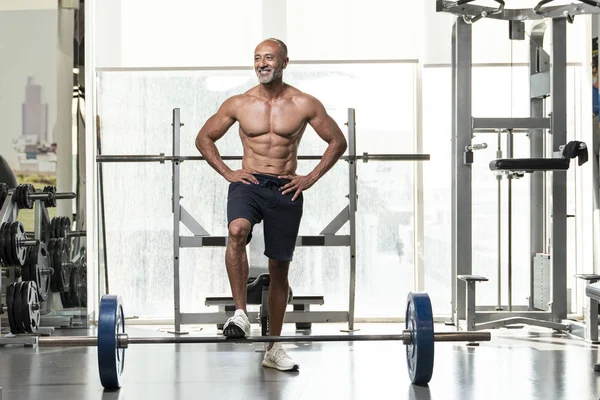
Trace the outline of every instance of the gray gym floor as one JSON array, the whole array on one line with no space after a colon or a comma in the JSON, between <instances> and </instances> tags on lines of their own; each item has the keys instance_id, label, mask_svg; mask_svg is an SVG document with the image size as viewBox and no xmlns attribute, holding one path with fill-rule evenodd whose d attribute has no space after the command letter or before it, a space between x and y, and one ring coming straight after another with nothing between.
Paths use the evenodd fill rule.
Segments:
<instances>
[{"instance_id":1,"label":"gray gym floor","mask_svg":"<svg viewBox=\"0 0 600 400\"><path fill-rule=\"evenodd\" d=\"M161 399L283 399L287 400L342 399L440 399L447 400L492 399L597 400L600 396L600 374L593 371L592 366L598 355L598 347L542 329L526 327L519 330L494 330L492 340L477 347L468 347L463 343L436 343L434 376L428 387L415 387L408 379L404 345L393 342L353 342L286 344L290 353L300 365L300 372L291 373L261 368L263 344L155 345L137 345L127 349L122 388L116 392L104 392L99 380L95 348L26 348L22 346L0 347L0 384L4 400ZM398 324L358 324L359 334L380 333L396 333L402 329ZM170 335L159 327L131 326L127 329L130 336ZM318 324L313 327L313 334L336 334L346 325ZM211 335L217 332L213 327L205 326L200 330L190 329L190 335ZM81 335L86 331L62 330L56 334ZM284 335L295 334L293 324L284 325ZM436 326L436 331L449 330L441 324ZM261 332L254 326L254 336Z\"/></svg>"}]
</instances>

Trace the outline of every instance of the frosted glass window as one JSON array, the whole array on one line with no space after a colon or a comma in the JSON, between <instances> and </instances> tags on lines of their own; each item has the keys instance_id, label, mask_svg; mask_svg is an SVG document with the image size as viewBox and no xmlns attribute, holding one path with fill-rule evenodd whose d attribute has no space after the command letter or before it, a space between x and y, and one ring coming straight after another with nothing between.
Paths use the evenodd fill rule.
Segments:
<instances>
[{"instance_id":1,"label":"frosted glass window","mask_svg":"<svg viewBox=\"0 0 600 400\"><path fill-rule=\"evenodd\" d=\"M123 294L132 313L145 316L173 316L173 269L172 256L171 169L170 164L125 164L104 164L104 184L107 243L107 258L111 291ZM103 154L172 154L172 108L181 108L181 121L185 124L181 131L181 153L198 155L193 141L201 125L227 97L246 90L254 84L255 78L249 70L200 72L190 71L166 72L102 72L98 80L98 103ZM182 163L182 203L207 230L215 235L224 234L216 229L223 224L201 212L210 207L219 210L215 205L219 196L223 196L227 186L208 165L195 165L199 170L190 170L191 163ZM197 257L190 260L186 249L181 252L182 305L189 306L192 289L187 284L197 284L194 293L223 291L221 276L206 280L212 271L224 272L220 265L210 262L223 256L224 248L211 248L200 249ZM240 153L241 148L235 135L229 133L218 144L228 154ZM191 266L203 272L200 283L184 273ZM192 202L196 193L201 196L201 202ZM182 225L182 235L190 234Z\"/></svg>"},{"instance_id":2,"label":"frosted glass window","mask_svg":"<svg viewBox=\"0 0 600 400\"><path fill-rule=\"evenodd\" d=\"M371 163L359 165L359 201L357 219L357 273L356 316L381 317L404 317L407 293L414 290L414 219L413 202L414 164L410 162Z\"/></svg>"},{"instance_id":3,"label":"frosted glass window","mask_svg":"<svg viewBox=\"0 0 600 400\"><path fill-rule=\"evenodd\" d=\"M208 70L198 71L100 72L98 82L99 109L103 154L171 154L171 108L181 107L181 150L183 155L198 155L193 142L200 127L227 97L244 91L257 83L253 70L238 71ZM171 182L171 168L168 164L106 164L104 175L108 261L111 291L125 293L130 313L142 316L173 316L173 305ZM359 212L357 216L357 316L388 315L398 316L400 304L413 283L412 260L412 163L372 163L358 165L359 183ZM290 65L285 76L287 82L319 98L347 136L347 108L355 107L357 115L357 152L412 152L414 66L403 64L364 64L318 65ZM296 294L321 294L325 296L324 310L348 310L349 248L298 247L290 272L290 281ZM226 196L228 183L205 163L183 162L181 169L181 185L182 205L213 235L226 235ZM224 262L224 248L205 248L180 249L182 312L211 312L217 309L204 307L205 296L230 292ZM339 161L315 186L305 193L304 217L300 229L300 235L316 235L348 204L348 163ZM238 132L238 124L216 143L222 155L242 155ZM300 146L300 154L322 154L326 145L309 127ZM262 246L252 246L262 240L262 224L256 227L249 254L250 266L258 268L266 264ZM390 272L402 280L400 292L386 291L389 297L381 296L382 290L376 283L390 281ZM316 161L304 161L299 164L298 173L305 174L314 168ZM338 233L348 234L347 223ZM238 162L227 162L233 168L240 168ZM147 199L139 200L140 193L148 193ZM191 234L182 226L182 236ZM392 99L389 92L397 93Z\"/></svg>"},{"instance_id":4,"label":"frosted glass window","mask_svg":"<svg viewBox=\"0 0 600 400\"><path fill-rule=\"evenodd\" d=\"M291 63L283 76L288 83L320 99L330 114L339 122L342 129L345 133L347 128L342 125L347 121L347 108L354 108L356 112L357 151L361 153L365 151L373 153L413 152L414 112L414 64L390 63L330 64L312 64L308 65ZM317 137L309 126L306 137L301 144L301 153L306 154L313 152L324 152L325 143Z\"/></svg>"},{"instance_id":5,"label":"frosted glass window","mask_svg":"<svg viewBox=\"0 0 600 400\"><path fill-rule=\"evenodd\" d=\"M104 193L106 240L109 290L122 296L128 309L128 315L141 315L145 316L172 315L173 311L172 224L170 185L171 181L171 171L167 164L136 164L103 164L103 187Z\"/></svg>"},{"instance_id":6,"label":"frosted glass window","mask_svg":"<svg viewBox=\"0 0 600 400\"><path fill-rule=\"evenodd\" d=\"M407 0L374 0L370 1L354 0L337 0L324 2L316 0L287 0L287 33L291 59L325 60L330 59L416 59L419 53L419 41L402 39L418 36L422 30L422 8L414 2Z\"/></svg>"},{"instance_id":7,"label":"frosted glass window","mask_svg":"<svg viewBox=\"0 0 600 400\"><path fill-rule=\"evenodd\" d=\"M453 179L451 173L451 135L452 129L451 94L451 68L425 68L423 75L423 113L424 151L431 154L431 161L424 163L425 259L425 290L431 294L435 313L450 314L451 288L451 190ZM497 305L498 226L497 221L497 181L487 164L496 157L497 134L476 134L472 143L488 143L488 149L476 151L472 171L472 188L473 210L472 241L473 273L485 276L491 280L482 284L477 292L477 305ZM472 107L474 117L529 117L528 82L528 69L524 67L513 68L503 67L474 67L473 72L473 94ZM526 305L529 292L529 177L527 173L524 178L513 181L513 220L512 239L513 269L512 292L513 304ZM579 89L575 76L582 67L567 67L567 112L568 130L567 141L573 140L577 127L576 111L579 106L579 98L576 94ZM502 182L502 300L505 305L508 297L507 263L507 183L505 178ZM569 278L576 273L575 234L574 219L568 219L568 286L573 288L576 280ZM529 139L523 134L515 134L514 157L529 158ZM572 213L575 206L575 172L569 170L567 184L568 212ZM506 135L502 134L503 155L506 156Z\"/></svg>"}]
</instances>

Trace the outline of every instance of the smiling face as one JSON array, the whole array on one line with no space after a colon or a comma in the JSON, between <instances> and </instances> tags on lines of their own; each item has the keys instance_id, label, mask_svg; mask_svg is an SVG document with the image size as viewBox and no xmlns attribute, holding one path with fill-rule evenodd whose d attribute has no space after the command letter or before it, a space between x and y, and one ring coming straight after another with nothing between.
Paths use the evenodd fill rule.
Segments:
<instances>
[{"instance_id":1,"label":"smiling face","mask_svg":"<svg viewBox=\"0 0 600 400\"><path fill-rule=\"evenodd\" d=\"M270 39L262 42L256 47L254 59L254 67L258 78L261 84L269 84L275 81L281 80L283 75L283 71L287 66L289 60L283 46L276 41Z\"/></svg>"}]
</instances>

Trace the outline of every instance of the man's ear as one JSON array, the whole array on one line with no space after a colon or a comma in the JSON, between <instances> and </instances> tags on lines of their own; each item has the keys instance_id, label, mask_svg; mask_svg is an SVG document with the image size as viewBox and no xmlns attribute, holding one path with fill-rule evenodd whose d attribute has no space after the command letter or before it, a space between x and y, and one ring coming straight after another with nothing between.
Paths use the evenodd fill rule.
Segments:
<instances>
[{"instance_id":1,"label":"man's ear","mask_svg":"<svg viewBox=\"0 0 600 400\"><path fill-rule=\"evenodd\" d=\"M287 56L284 62L283 69L284 69L288 66L289 62L289 58Z\"/></svg>"}]
</instances>

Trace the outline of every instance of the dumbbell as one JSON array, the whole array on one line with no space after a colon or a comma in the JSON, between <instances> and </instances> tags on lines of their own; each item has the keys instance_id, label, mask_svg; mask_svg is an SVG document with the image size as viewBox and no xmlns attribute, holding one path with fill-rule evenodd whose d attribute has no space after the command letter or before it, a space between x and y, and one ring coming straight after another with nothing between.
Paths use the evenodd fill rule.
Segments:
<instances>
[{"instance_id":1,"label":"dumbbell","mask_svg":"<svg viewBox=\"0 0 600 400\"><path fill-rule=\"evenodd\" d=\"M72 192L56 193L56 187L52 186L45 186L42 192L37 192L32 184L22 184L17 186L13 194L16 203L19 209L32 209L35 200L42 200L47 208L56 207L56 200L68 199L72 199L76 198L76 194Z\"/></svg>"},{"instance_id":2,"label":"dumbbell","mask_svg":"<svg viewBox=\"0 0 600 400\"><path fill-rule=\"evenodd\" d=\"M34 247L39 245L39 240L31 239L27 239L23 224L19 221L16 221L8 223L3 223L0 227L0 261L3 265L12 266L23 266L26 258L28 247Z\"/></svg>"}]
</instances>

